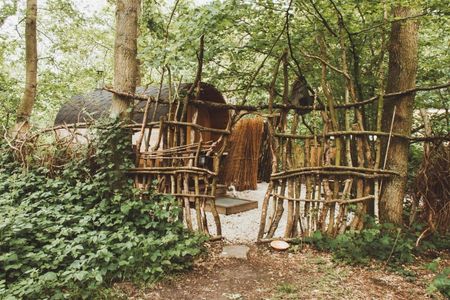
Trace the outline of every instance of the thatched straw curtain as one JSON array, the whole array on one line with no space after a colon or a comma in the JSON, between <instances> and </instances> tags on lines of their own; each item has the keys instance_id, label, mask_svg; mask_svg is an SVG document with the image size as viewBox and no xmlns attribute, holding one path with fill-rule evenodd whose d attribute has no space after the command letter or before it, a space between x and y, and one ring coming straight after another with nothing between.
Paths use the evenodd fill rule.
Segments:
<instances>
[{"instance_id":1,"label":"thatched straw curtain","mask_svg":"<svg viewBox=\"0 0 450 300\"><path fill-rule=\"evenodd\" d=\"M228 157L224 160L222 172L222 182L227 185L234 185L237 190L242 191L240 190L257 189L258 169L262 139L264 128L264 119L260 117L256 117L254 118L248 118L240 120L235 126L232 131L230 142L231 146L229 152Z\"/></svg>"}]
</instances>

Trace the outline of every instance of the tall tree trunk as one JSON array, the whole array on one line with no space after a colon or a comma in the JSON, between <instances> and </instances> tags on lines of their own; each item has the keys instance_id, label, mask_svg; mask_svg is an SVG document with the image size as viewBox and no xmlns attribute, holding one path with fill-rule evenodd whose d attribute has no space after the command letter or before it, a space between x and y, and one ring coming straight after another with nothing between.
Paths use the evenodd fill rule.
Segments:
<instances>
[{"instance_id":1,"label":"tall tree trunk","mask_svg":"<svg viewBox=\"0 0 450 300\"><path fill-rule=\"evenodd\" d=\"M25 36L26 50L26 73L25 90L17 110L16 123L13 132L14 136L21 133L25 133L29 128L29 121L35 101L36 96L37 78L37 40L36 31L37 9L37 0L27 0L27 2Z\"/></svg>"},{"instance_id":2,"label":"tall tree trunk","mask_svg":"<svg viewBox=\"0 0 450 300\"><path fill-rule=\"evenodd\" d=\"M415 87L418 59L418 22L413 19L397 21L392 23L390 38L389 59L389 67L386 93L401 91ZM400 173L400 176L393 177L385 182L380 199L380 220L383 222L388 222L400 225L402 223L403 201L405 194L408 161L409 141L404 139L393 138L387 153L387 161L386 168L394 170ZM383 111L383 122L382 127L383 131L389 132L394 112L395 111L393 127L393 132L409 136L411 133L413 106L415 94L407 94L385 101ZM393 18L404 18L417 14L412 8L399 6L393 9Z\"/></svg>"},{"instance_id":3,"label":"tall tree trunk","mask_svg":"<svg viewBox=\"0 0 450 300\"><path fill-rule=\"evenodd\" d=\"M117 0L116 7L116 27L114 53L114 88L119 91L123 92L134 93L136 88L137 66L137 46L138 24L138 13L140 4L140 0ZM118 117L123 120L129 120L130 116L131 99L114 94L112 102L111 113L111 117Z\"/></svg>"},{"instance_id":4,"label":"tall tree trunk","mask_svg":"<svg viewBox=\"0 0 450 300\"><path fill-rule=\"evenodd\" d=\"M137 17L137 34L136 38L137 42L137 50L139 47L138 42L139 38L141 35L141 27L139 23L142 13L141 1L139 0L138 6ZM141 60L137 58L136 61L136 87L138 87L140 86L142 81L141 66Z\"/></svg>"}]
</instances>

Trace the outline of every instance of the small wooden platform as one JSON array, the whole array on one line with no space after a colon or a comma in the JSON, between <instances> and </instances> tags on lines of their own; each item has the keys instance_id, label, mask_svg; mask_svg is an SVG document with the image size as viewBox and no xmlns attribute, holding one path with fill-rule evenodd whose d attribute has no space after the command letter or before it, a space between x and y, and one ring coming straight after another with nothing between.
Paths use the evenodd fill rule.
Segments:
<instances>
[{"instance_id":1,"label":"small wooden platform","mask_svg":"<svg viewBox=\"0 0 450 300\"><path fill-rule=\"evenodd\" d=\"M217 210L219 214L228 215L235 214L247 211L258 208L258 202L253 200L242 199L236 198L229 196L226 195L222 196L217 196L215 200ZM190 207L195 209L195 204L191 199ZM211 212L209 205L208 203L205 208L206 211Z\"/></svg>"},{"instance_id":2,"label":"small wooden platform","mask_svg":"<svg viewBox=\"0 0 450 300\"><path fill-rule=\"evenodd\" d=\"M258 208L258 203L257 201L242 199L235 198L227 196L220 196L216 198L215 204L219 214L228 215L235 214Z\"/></svg>"}]
</instances>

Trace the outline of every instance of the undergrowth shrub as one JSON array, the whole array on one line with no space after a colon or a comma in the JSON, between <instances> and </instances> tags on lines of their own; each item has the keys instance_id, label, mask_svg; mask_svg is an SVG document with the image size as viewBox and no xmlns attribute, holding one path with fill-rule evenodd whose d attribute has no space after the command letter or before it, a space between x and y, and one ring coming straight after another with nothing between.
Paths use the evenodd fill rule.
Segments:
<instances>
[{"instance_id":1,"label":"undergrowth shrub","mask_svg":"<svg viewBox=\"0 0 450 300\"><path fill-rule=\"evenodd\" d=\"M156 280L168 272L189 267L193 256L198 254L204 237L191 234L185 231L182 224L178 219L179 209L172 197L148 193L143 195L134 190L124 171L129 166L130 136L117 122L108 121L100 124L95 131L94 154L88 149L84 149L84 155L77 154L77 159L69 162L62 170L50 172L49 168L40 166L30 167L26 172L14 161L12 153L5 147L1 148L0 163L0 299L81 298L93 298L98 288L120 280Z\"/></svg>"},{"instance_id":2,"label":"undergrowth shrub","mask_svg":"<svg viewBox=\"0 0 450 300\"><path fill-rule=\"evenodd\" d=\"M446 236L435 236L423 241L416 247L417 239L423 229L419 224L412 228L400 228L388 223L382 224L375 223L370 217L367 221L367 227L360 231L348 231L333 238L327 236L318 231L313 234L308 240L315 247L320 250L331 252L335 260L350 264L367 264L373 259L383 261L393 267L413 262L416 256L431 250L435 250L450 249L450 237Z\"/></svg>"},{"instance_id":3,"label":"undergrowth shrub","mask_svg":"<svg viewBox=\"0 0 450 300\"><path fill-rule=\"evenodd\" d=\"M450 299L450 267L444 267L439 270L440 258L437 258L427 265L427 269L431 271L436 274L432 282L428 285L427 291L432 294L438 291L443 295L449 299Z\"/></svg>"},{"instance_id":4,"label":"undergrowth shrub","mask_svg":"<svg viewBox=\"0 0 450 300\"><path fill-rule=\"evenodd\" d=\"M413 257L412 250L414 247L414 241L408 239L404 239L404 235L401 231L393 230L382 225L358 231L349 231L334 238L330 238L319 232L315 232L311 240L316 247L321 250L331 251L334 258L336 260L351 264L366 264L372 259L382 260L386 261L389 257L392 263L398 263L413 262Z\"/></svg>"}]
</instances>

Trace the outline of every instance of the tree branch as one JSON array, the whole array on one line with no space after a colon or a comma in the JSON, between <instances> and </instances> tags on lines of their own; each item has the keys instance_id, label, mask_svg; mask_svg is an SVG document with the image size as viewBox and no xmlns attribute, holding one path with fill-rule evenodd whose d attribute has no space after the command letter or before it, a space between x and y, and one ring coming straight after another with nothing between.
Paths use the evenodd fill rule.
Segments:
<instances>
[{"instance_id":1,"label":"tree branch","mask_svg":"<svg viewBox=\"0 0 450 300\"><path fill-rule=\"evenodd\" d=\"M319 61L327 66L334 71L342 75L347 79L349 80L351 79L349 75L349 74L338 68L333 65L324 59L322 57L310 54L307 53L300 49L300 51L302 54L304 56L308 58L319 60Z\"/></svg>"},{"instance_id":2,"label":"tree branch","mask_svg":"<svg viewBox=\"0 0 450 300\"><path fill-rule=\"evenodd\" d=\"M287 26L286 19L283 28L272 45L268 53L256 71L253 75L247 86L247 88L242 100L241 104L245 104L247 99L246 100L247 97L254 80L256 79L256 77L264 65L267 59L271 54L275 46L276 45L286 29L286 24ZM292 4L293 0L290 0L287 10L288 11L289 11Z\"/></svg>"},{"instance_id":3,"label":"tree branch","mask_svg":"<svg viewBox=\"0 0 450 300\"><path fill-rule=\"evenodd\" d=\"M252 111L263 110L269 108L268 104L262 104L254 106L252 105L238 104L218 103L200 100L190 100L189 102L194 105L207 107L215 109L233 110ZM402 91L386 94L384 94L384 99L421 91L428 91L442 89L450 87L450 82L434 86L418 87ZM272 108L286 110L295 109L300 109L309 110L313 109L318 110L325 110L324 105L312 106L302 106L290 105L276 104L274 103ZM148 96L144 95L127 93L114 90L112 87L105 86L103 89L112 93L131 98L146 101L148 100ZM378 99L379 95L376 95L366 100L354 103L335 105L335 108L341 109L346 108L359 107L373 102ZM169 104L169 101L160 101L160 103Z\"/></svg>"},{"instance_id":4,"label":"tree branch","mask_svg":"<svg viewBox=\"0 0 450 300\"><path fill-rule=\"evenodd\" d=\"M319 16L319 17L323 24L326 28L333 36L338 37L338 36L333 30L329 24L322 15L318 9L315 4L312 0L309 0L314 9L314 10Z\"/></svg>"}]
</instances>

